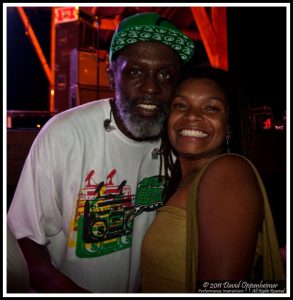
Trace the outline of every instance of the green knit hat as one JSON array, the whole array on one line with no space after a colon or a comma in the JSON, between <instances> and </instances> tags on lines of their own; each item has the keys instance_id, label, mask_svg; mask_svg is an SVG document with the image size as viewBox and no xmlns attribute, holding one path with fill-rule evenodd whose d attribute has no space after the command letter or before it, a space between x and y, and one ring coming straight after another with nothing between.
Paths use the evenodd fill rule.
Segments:
<instances>
[{"instance_id":1,"label":"green knit hat","mask_svg":"<svg viewBox=\"0 0 293 300\"><path fill-rule=\"evenodd\" d=\"M184 34L171 22L163 18L158 13L141 13L129 17L125 19L120 23L113 36L111 41L109 58L111 63L114 54L125 47L137 42L148 41L155 41L160 42L170 47L176 51L183 61L185 63L189 61L193 55L194 51L194 43L189 37Z\"/></svg>"}]
</instances>

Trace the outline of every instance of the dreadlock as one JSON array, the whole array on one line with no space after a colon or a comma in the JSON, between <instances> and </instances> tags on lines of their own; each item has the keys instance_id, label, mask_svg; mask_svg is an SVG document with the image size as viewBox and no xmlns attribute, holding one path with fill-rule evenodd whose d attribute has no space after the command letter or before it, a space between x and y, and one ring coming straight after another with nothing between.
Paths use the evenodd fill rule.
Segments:
<instances>
[{"instance_id":1,"label":"dreadlock","mask_svg":"<svg viewBox=\"0 0 293 300\"><path fill-rule=\"evenodd\" d=\"M172 147L168 137L168 132L167 121L162 132L161 140L160 153L160 175L164 174L165 176L166 184L163 196L164 200L164 203L169 199L176 190L178 185L181 180L181 171L178 158L174 156L176 156L176 152Z\"/></svg>"}]
</instances>

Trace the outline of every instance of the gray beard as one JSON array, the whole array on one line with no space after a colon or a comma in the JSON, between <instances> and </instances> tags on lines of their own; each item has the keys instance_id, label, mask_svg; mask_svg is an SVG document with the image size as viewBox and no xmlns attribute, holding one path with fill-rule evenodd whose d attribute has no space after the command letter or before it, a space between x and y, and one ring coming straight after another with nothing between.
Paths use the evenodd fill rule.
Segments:
<instances>
[{"instance_id":1,"label":"gray beard","mask_svg":"<svg viewBox=\"0 0 293 300\"><path fill-rule=\"evenodd\" d=\"M169 109L167 101L160 103L163 107L162 113L150 118L145 119L134 114L133 112L137 102L134 99L130 100L120 94L121 95L117 95L115 103L118 110L120 116L124 124L127 129L135 138L142 139L146 139L157 138L160 134L163 129L166 119L168 115Z\"/></svg>"}]
</instances>

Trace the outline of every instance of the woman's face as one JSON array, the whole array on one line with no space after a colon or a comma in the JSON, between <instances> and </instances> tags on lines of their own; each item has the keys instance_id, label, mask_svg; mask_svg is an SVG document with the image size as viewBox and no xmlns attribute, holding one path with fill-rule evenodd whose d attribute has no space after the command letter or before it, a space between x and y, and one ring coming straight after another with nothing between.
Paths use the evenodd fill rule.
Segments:
<instances>
[{"instance_id":1,"label":"woman's face","mask_svg":"<svg viewBox=\"0 0 293 300\"><path fill-rule=\"evenodd\" d=\"M171 103L171 108L168 123L168 131L170 142L180 156L195 157L203 157L222 152L222 146L228 131L228 122L229 110L227 101L224 93L211 79L201 79L189 78L180 84Z\"/></svg>"}]
</instances>

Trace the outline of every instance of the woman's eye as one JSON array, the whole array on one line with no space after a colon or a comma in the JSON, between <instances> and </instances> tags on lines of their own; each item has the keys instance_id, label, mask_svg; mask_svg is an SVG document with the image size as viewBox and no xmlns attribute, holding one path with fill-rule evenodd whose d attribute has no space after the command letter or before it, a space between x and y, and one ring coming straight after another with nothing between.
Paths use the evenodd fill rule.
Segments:
<instances>
[{"instance_id":1,"label":"woman's eye","mask_svg":"<svg viewBox=\"0 0 293 300\"><path fill-rule=\"evenodd\" d=\"M206 107L206 110L212 112L216 112L220 110L217 106L210 105Z\"/></svg>"},{"instance_id":2,"label":"woman's eye","mask_svg":"<svg viewBox=\"0 0 293 300\"><path fill-rule=\"evenodd\" d=\"M178 102L179 103L174 103L172 106L172 108L177 110L181 110L185 109L186 105L184 103Z\"/></svg>"}]
</instances>

